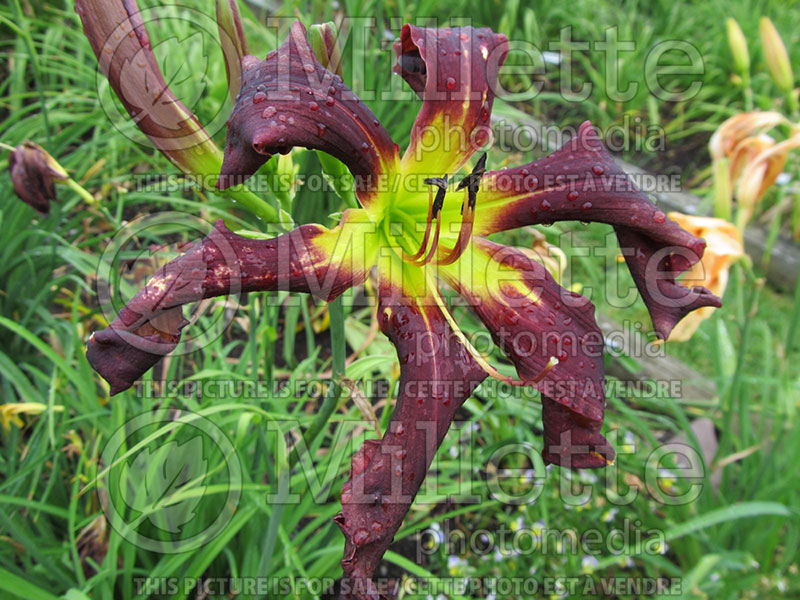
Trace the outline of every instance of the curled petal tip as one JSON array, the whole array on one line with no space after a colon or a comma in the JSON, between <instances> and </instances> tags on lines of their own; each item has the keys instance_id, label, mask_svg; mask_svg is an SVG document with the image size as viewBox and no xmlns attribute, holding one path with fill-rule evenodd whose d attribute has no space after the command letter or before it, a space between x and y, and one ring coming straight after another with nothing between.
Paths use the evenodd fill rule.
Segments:
<instances>
[{"instance_id":1,"label":"curled petal tip","mask_svg":"<svg viewBox=\"0 0 800 600\"><path fill-rule=\"evenodd\" d=\"M246 71L228 126L224 163L221 174L241 176L242 181L251 176L274 153L284 154L297 146L323 151L342 161L356 178L356 191L363 204L377 193L376 178L396 162L397 149L388 134L373 114L342 81L341 77L325 68L316 57L306 38L305 28L297 21L284 43L260 61L245 57Z\"/></svg>"}]
</instances>

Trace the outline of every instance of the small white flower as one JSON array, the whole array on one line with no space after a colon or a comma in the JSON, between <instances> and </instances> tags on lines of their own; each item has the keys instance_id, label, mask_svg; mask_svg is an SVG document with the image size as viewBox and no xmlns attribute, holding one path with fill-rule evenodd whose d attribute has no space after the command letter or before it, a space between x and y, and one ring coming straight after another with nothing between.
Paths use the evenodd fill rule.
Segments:
<instances>
[{"instance_id":1,"label":"small white flower","mask_svg":"<svg viewBox=\"0 0 800 600\"><path fill-rule=\"evenodd\" d=\"M544 51L542 54L543 59L546 64L556 65L560 65L562 60L560 52Z\"/></svg>"},{"instance_id":2,"label":"small white flower","mask_svg":"<svg viewBox=\"0 0 800 600\"><path fill-rule=\"evenodd\" d=\"M455 575L461 573L468 564L466 560L458 556L454 555L450 555L448 558L448 569L451 575Z\"/></svg>"},{"instance_id":3,"label":"small white flower","mask_svg":"<svg viewBox=\"0 0 800 600\"><path fill-rule=\"evenodd\" d=\"M598 559L594 556L590 555L586 555L582 557L581 564L582 570L587 573L591 572L597 567L599 563Z\"/></svg>"},{"instance_id":4,"label":"small white flower","mask_svg":"<svg viewBox=\"0 0 800 600\"><path fill-rule=\"evenodd\" d=\"M611 508L606 510L601 517L602 521L607 523L612 521L616 516L620 510L617 508Z\"/></svg>"}]
</instances>

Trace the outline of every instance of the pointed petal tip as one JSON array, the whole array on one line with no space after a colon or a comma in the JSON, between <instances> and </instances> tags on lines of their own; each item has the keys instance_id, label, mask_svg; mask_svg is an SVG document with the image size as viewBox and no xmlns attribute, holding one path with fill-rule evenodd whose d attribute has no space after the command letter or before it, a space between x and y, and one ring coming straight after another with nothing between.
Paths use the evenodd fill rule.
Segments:
<instances>
[{"instance_id":1,"label":"pointed petal tip","mask_svg":"<svg viewBox=\"0 0 800 600\"><path fill-rule=\"evenodd\" d=\"M616 457L614 449L602 434L596 433L592 437L588 444L581 442L580 446L589 448L584 452L576 452L571 449L559 452L548 451L548 445L543 449L542 454L543 459L546 464L552 464L571 469L580 469L584 468L591 469L603 468L614 465Z\"/></svg>"}]
</instances>

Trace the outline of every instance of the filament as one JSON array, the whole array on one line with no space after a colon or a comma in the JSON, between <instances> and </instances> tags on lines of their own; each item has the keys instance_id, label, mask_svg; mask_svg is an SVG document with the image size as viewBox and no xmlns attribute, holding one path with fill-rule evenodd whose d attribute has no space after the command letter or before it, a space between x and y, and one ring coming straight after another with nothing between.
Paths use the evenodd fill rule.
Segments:
<instances>
[{"instance_id":1,"label":"filament","mask_svg":"<svg viewBox=\"0 0 800 600\"><path fill-rule=\"evenodd\" d=\"M459 341L467 350L482 369L490 376L498 380L514 386L530 386L539 383L559 362L555 356L550 356L548 362L542 370L534 377L530 379L523 380L501 374L493 367L486 360L472 345L461 330L443 300L435 282L428 275L430 285L435 302L447 321L453 332Z\"/></svg>"}]
</instances>

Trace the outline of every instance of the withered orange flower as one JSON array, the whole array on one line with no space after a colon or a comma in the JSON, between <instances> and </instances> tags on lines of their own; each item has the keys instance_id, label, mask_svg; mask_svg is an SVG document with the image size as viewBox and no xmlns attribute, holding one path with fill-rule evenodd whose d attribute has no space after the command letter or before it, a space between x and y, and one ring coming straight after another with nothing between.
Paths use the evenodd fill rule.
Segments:
<instances>
[{"instance_id":1,"label":"withered orange flower","mask_svg":"<svg viewBox=\"0 0 800 600\"><path fill-rule=\"evenodd\" d=\"M724 219L697 216L671 212L668 216L691 234L706 240L707 247L700 262L693 265L684 275L683 281L703 286L719 297L723 296L727 285L730 266L744 255L741 232L735 225ZM708 306L700 308L687 315L675 326L669 337L670 341L688 341L702 322L711 316L715 307Z\"/></svg>"}]
</instances>

